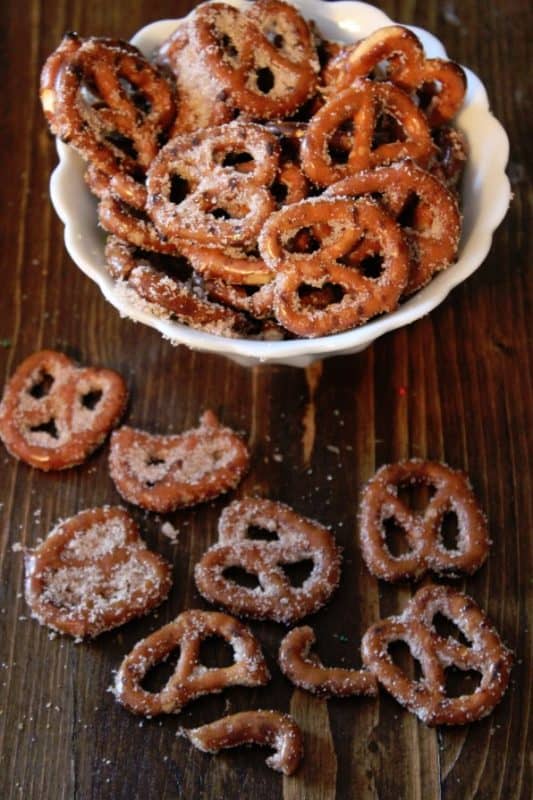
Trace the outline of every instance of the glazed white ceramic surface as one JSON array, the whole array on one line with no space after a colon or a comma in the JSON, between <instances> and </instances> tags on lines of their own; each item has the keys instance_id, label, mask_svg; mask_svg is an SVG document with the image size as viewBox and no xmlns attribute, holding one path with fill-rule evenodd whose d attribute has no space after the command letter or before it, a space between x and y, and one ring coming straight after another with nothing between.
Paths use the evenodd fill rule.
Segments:
<instances>
[{"instance_id":1,"label":"glazed white ceramic surface","mask_svg":"<svg viewBox=\"0 0 533 800\"><path fill-rule=\"evenodd\" d=\"M104 253L105 235L97 224L96 203L83 181L84 163L72 149L58 140L59 163L51 177L50 188L52 202L65 227L64 237L66 249L77 266L98 285L106 298L122 315L155 328L173 344L182 344L194 350L216 352L248 367L260 363L282 364L303 367L317 359L360 352L381 335L412 322L427 314L445 299L449 292L479 267L489 251L494 231L505 215L510 201L510 185L505 173L509 149L508 138L502 126L490 112L485 88L477 76L465 67L468 86L464 105L455 122L468 138L469 157L463 184L464 221L458 261L436 277L423 289L394 311L347 332L315 339L272 342L225 338L196 330L138 307L116 288L105 267ZM328 3L317 0L291 0L307 18L313 19L326 37L348 42L362 38L376 29L392 22L382 11L366 3L352 1ZM133 37L132 42L148 56L176 28L176 20L162 20L146 26ZM429 57L446 56L443 46L433 35L419 28L412 28L421 40ZM236 7L245 5L239 0L229 0Z\"/></svg>"}]
</instances>

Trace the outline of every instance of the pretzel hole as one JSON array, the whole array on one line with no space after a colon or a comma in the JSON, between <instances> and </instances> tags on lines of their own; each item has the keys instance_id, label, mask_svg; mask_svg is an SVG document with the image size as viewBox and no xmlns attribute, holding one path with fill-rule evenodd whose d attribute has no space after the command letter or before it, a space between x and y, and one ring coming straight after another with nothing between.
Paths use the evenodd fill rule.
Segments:
<instances>
[{"instance_id":1,"label":"pretzel hole","mask_svg":"<svg viewBox=\"0 0 533 800\"><path fill-rule=\"evenodd\" d=\"M353 253L349 253L338 260L338 262L348 267L357 269L363 276L369 279L375 280L380 278L385 268L385 261L382 255L378 253L370 254L359 260L357 257L357 249Z\"/></svg>"},{"instance_id":2,"label":"pretzel hole","mask_svg":"<svg viewBox=\"0 0 533 800\"><path fill-rule=\"evenodd\" d=\"M263 67L256 70L256 83L258 90L264 94L268 94L273 88L275 83L275 79L274 74L270 68L271 67Z\"/></svg>"},{"instance_id":3,"label":"pretzel hole","mask_svg":"<svg viewBox=\"0 0 533 800\"><path fill-rule=\"evenodd\" d=\"M417 512L423 512L427 507L431 499L436 491L436 487L422 483L415 482L402 484L398 488L398 498L410 509Z\"/></svg>"},{"instance_id":4,"label":"pretzel hole","mask_svg":"<svg viewBox=\"0 0 533 800\"><path fill-rule=\"evenodd\" d=\"M439 612L437 612L432 619L432 624L437 634L445 638L450 638L454 639L464 646L471 646L471 643L456 624L451 619Z\"/></svg>"},{"instance_id":5,"label":"pretzel hole","mask_svg":"<svg viewBox=\"0 0 533 800\"><path fill-rule=\"evenodd\" d=\"M447 697L454 698L471 695L479 688L481 681L481 674L475 670L462 670L454 666L450 666L445 669L445 693Z\"/></svg>"},{"instance_id":6,"label":"pretzel hole","mask_svg":"<svg viewBox=\"0 0 533 800\"><path fill-rule=\"evenodd\" d=\"M391 517L383 521L383 528L385 535L385 542L387 548L393 557L398 558L411 552L405 533L405 530L400 526L395 518Z\"/></svg>"},{"instance_id":7,"label":"pretzel hole","mask_svg":"<svg viewBox=\"0 0 533 800\"><path fill-rule=\"evenodd\" d=\"M144 677L141 682L141 687L146 691L153 693L157 693L163 690L176 669L180 654L180 647L178 646L171 651L166 659L153 666Z\"/></svg>"},{"instance_id":8,"label":"pretzel hole","mask_svg":"<svg viewBox=\"0 0 533 800\"><path fill-rule=\"evenodd\" d=\"M387 650L390 657L394 664L398 667L415 682L420 682L424 677L423 669L418 659L414 658L408 644L402 640L397 640L389 643Z\"/></svg>"},{"instance_id":9,"label":"pretzel hole","mask_svg":"<svg viewBox=\"0 0 533 800\"><path fill-rule=\"evenodd\" d=\"M411 193L407 198L397 218L397 222L401 227L412 228L416 228L416 211L419 205L420 200L417 194Z\"/></svg>"},{"instance_id":10,"label":"pretzel hole","mask_svg":"<svg viewBox=\"0 0 533 800\"><path fill-rule=\"evenodd\" d=\"M456 513L452 511L448 511L444 516L441 523L440 536L443 546L447 549L453 551L457 551L459 548L460 535L458 518Z\"/></svg>"},{"instance_id":11,"label":"pretzel hole","mask_svg":"<svg viewBox=\"0 0 533 800\"><path fill-rule=\"evenodd\" d=\"M146 466L153 466L160 465L165 463L165 459L162 459L157 456L153 454L147 454L145 462ZM178 462L180 467L182 462Z\"/></svg>"},{"instance_id":12,"label":"pretzel hole","mask_svg":"<svg viewBox=\"0 0 533 800\"><path fill-rule=\"evenodd\" d=\"M290 564L287 563L279 565L293 588L299 588L309 579L314 567L314 563L312 559L304 559L301 561Z\"/></svg>"},{"instance_id":13,"label":"pretzel hole","mask_svg":"<svg viewBox=\"0 0 533 800\"><path fill-rule=\"evenodd\" d=\"M223 219L228 220L232 218L232 216L225 208L218 207L208 212L216 219Z\"/></svg>"},{"instance_id":14,"label":"pretzel hole","mask_svg":"<svg viewBox=\"0 0 533 800\"><path fill-rule=\"evenodd\" d=\"M235 662L235 655L232 647L223 637L214 635L205 638L200 642L199 663L203 666L209 668L222 668L232 666Z\"/></svg>"},{"instance_id":15,"label":"pretzel hole","mask_svg":"<svg viewBox=\"0 0 533 800\"><path fill-rule=\"evenodd\" d=\"M178 174L172 174L170 182L170 192L169 199L171 203L178 205L183 202L189 193L190 189L189 182Z\"/></svg>"},{"instance_id":16,"label":"pretzel hole","mask_svg":"<svg viewBox=\"0 0 533 800\"><path fill-rule=\"evenodd\" d=\"M272 541L277 541L279 538L276 531L268 530L259 526L250 526L247 531L246 538L253 540Z\"/></svg>"},{"instance_id":17,"label":"pretzel hole","mask_svg":"<svg viewBox=\"0 0 533 800\"><path fill-rule=\"evenodd\" d=\"M425 82L420 86L417 92L417 97L419 108L423 110L427 110L435 99L442 91L443 85L441 81L435 80L436 81Z\"/></svg>"},{"instance_id":18,"label":"pretzel hole","mask_svg":"<svg viewBox=\"0 0 533 800\"><path fill-rule=\"evenodd\" d=\"M39 399L49 394L49 393L54 382L54 377L45 371L42 371L39 376L37 382L32 385L28 391L29 394L36 399Z\"/></svg>"},{"instance_id":19,"label":"pretzel hole","mask_svg":"<svg viewBox=\"0 0 533 800\"><path fill-rule=\"evenodd\" d=\"M287 184L280 181L281 180L276 180L270 187L270 191L278 205L282 205L286 200L288 194L289 188Z\"/></svg>"},{"instance_id":20,"label":"pretzel hole","mask_svg":"<svg viewBox=\"0 0 533 800\"><path fill-rule=\"evenodd\" d=\"M254 163L254 159L252 155L246 151L238 152L226 152L222 151L220 154L214 153L214 159L216 163L220 163L222 167L234 167L236 170L244 173L249 172Z\"/></svg>"},{"instance_id":21,"label":"pretzel hole","mask_svg":"<svg viewBox=\"0 0 533 800\"><path fill-rule=\"evenodd\" d=\"M333 134L330 138L328 144L328 153L331 160L335 163L340 164L347 164L353 144L354 126L353 120L349 119L342 123Z\"/></svg>"},{"instance_id":22,"label":"pretzel hole","mask_svg":"<svg viewBox=\"0 0 533 800\"><path fill-rule=\"evenodd\" d=\"M385 112L383 112L378 115L375 126L372 139L371 150L375 150L383 144L387 144L406 141L406 136L403 128L393 116Z\"/></svg>"},{"instance_id":23,"label":"pretzel hole","mask_svg":"<svg viewBox=\"0 0 533 800\"><path fill-rule=\"evenodd\" d=\"M119 83L128 98L143 115L147 115L151 113L152 108L152 104L146 95L133 83L127 78L127 77L119 75Z\"/></svg>"},{"instance_id":24,"label":"pretzel hole","mask_svg":"<svg viewBox=\"0 0 533 800\"><path fill-rule=\"evenodd\" d=\"M105 135L105 139L111 144L127 156L134 160L138 159L138 153L131 138L124 135L117 131L113 131Z\"/></svg>"},{"instance_id":25,"label":"pretzel hole","mask_svg":"<svg viewBox=\"0 0 533 800\"><path fill-rule=\"evenodd\" d=\"M243 587L251 589L256 589L260 587L260 583L258 577L239 566L233 566L223 570L223 576L231 582Z\"/></svg>"},{"instance_id":26,"label":"pretzel hole","mask_svg":"<svg viewBox=\"0 0 533 800\"><path fill-rule=\"evenodd\" d=\"M82 101L93 110L99 110L110 107L100 93L99 88L94 80L83 74L83 71L78 71L74 68L71 69L73 70L81 81L79 93Z\"/></svg>"},{"instance_id":27,"label":"pretzel hole","mask_svg":"<svg viewBox=\"0 0 533 800\"><path fill-rule=\"evenodd\" d=\"M103 391L100 389L94 389L89 391L81 396L81 403L83 407L89 410L94 410L100 401L103 395Z\"/></svg>"},{"instance_id":28,"label":"pretzel hole","mask_svg":"<svg viewBox=\"0 0 533 800\"><path fill-rule=\"evenodd\" d=\"M277 49L283 49L285 45L285 39L282 34L278 32L274 29L264 30L263 32L266 39Z\"/></svg>"},{"instance_id":29,"label":"pretzel hole","mask_svg":"<svg viewBox=\"0 0 533 800\"><path fill-rule=\"evenodd\" d=\"M238 57L238 50L230 36L226 33L220 33L220 31L217 35L217 39L220 46L230 58L235 59Z\"/></svg>"},{"instance_id":30,"label":"pretzel hole","mask_svg":"<svg viewBox=\"0 0 533 800\"><path fill-rule=\"evenodd\" d=\"M341 302L345 294L344 289L340 285L327 282L321 287L316 287L306 284L301 284L298 289L298 294L301 306L311 309L321 310L325 309L331 305Z\"/></svg>"},{"instance_id":31,"label":"pretzel hole","mask_svg":"<svg viewBox=\"0 0 533 800\"><path fill-rule=\"evenodd\" d=\"M321 242L320 237L316 235L312 226L302 228L286 243L285 248L289 253L298 253L309 254L315 252L320 248Z\"/></svg>"},{"instance_id":32,"label":"pretzel hole","mask_svg":"<svg viewBox=\"0 0 533 800\"><path fill-rule=\"evenodd\" d=\"M59 439L59 433L56 426L54 417L46 422L30 427L30 431L34 433L45 433L54 439Z\"/></svg>"}]
</instances>

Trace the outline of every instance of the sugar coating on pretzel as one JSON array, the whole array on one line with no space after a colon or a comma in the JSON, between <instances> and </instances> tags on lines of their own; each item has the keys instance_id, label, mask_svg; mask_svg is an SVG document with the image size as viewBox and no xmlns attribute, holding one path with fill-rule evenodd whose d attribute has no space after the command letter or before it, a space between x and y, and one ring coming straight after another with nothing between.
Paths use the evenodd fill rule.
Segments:
<instances>
[{"instance_id":1,"label":"sugar coating on pretzel","mask_svg":"<svg viewBox=\"0 0 533 800\"><path fill-rule=\"evenodd\" d=\"M148 197L147 210L157 228L171 242L185 239L218 246L247 245L255 241L264 221L276 206L269 189L277 174L279 157L276 137L261 126L251 123L233 122L218 127L173 138L159 153L150 166L147 178ZM244 157L253 162L252 168L245 171L239 168L239 157Z\"/></svg>"},{"instance_id":2,"label":"sugar coating on pretzel","mask_svg":"<svg viewBox=\"0 0 533 800\"><path fill-rule=\"evenodd\" d=\"M95 37L83 39L75 34L67 34L59 47L47 60L41 74L41 99L44 111L53 132L78 150L84 159L89 160L98 168L111 175L119 171L135 174L144 173L159 149L159 140L174 120L175 106L172 89L166 80L142 55L135 47L119 40Z\"/></svg>"},{"instance_id":3,"label":"sugar coating on pretzel","mask_svg":"<svg viewBox=\"0 0 533 800\"><path fill-rule=\"evenodd\" d=\"M265 229L281 219L275 213L310 200L333 184L390 166L412 177L413 160L456 193L466 161L464 138L448 124L462 102L466 80L460 66L441 59L427 59L417 37L402 26L385 27L352 46L330 42L294 8L280 0L259 0L241 9L218 1L201 4L184 18L148 62L134 46L120 40L67 36L42 69L41 100L52 131L75 147L89 163L85 178L90 189L99 199L98 218L105 231L130 246L143 261L115 281L114 294L138 316L146 314L176 321L227 338L286 339L334 334L363 324L371 317L394 310L399 300L412 294L455 260L461 224L456 205L430 181L416 175L416 187L398 213L388 188L349 196L379 200L397 226L370 211L376 230L366 230L361 244L334 264L311 258L297 269L269 261L257 249ZM377 251L396 237L403 240L398 251L409 249L409 277L398 297L398 278L382 266L391 262ZM311 234L300 234L294 252L311 256L319 224ZM158 254L177 258L177 267L158 258ZM115 252L108 260L113 275L118 258ZM183 279L181 265L186 261L191 272ZM427 203L433 189L439 202ZM111 251L127 247L111 242Z\"/></svg>"},{"instance_id":4,"label":"sugar coating on pretzel","mask_svg":"<svg viewBox=\"0 0 533 800\"><path fill-rule=\"evenodd\" d=\"M192 609L181 613L176 619L137 643L132 650L124 659L116 675L113 691L118 701L134 713L152 716L164 713L179 713L183 707L202 695L222 692L226 688L237 685L250 687L264 685L271 679L259 644L248 627L236 619L224 613ZM233 648L235 661L231 666L208 668L200 663L200 649L202 641L213 637L222 638ZM179 647L179 657L175 670L163 688L157 692L151 692L143 688L141 684L151 669L168 658Z\"/></svg>"},{"instance_id":5,"label":"sugar coating on pretzel","mask_svg":"<svg viewBox=\"0 0 533 800\"><path fill-rule=\"evenodd\" d=\"M449 266L456 259L461 229L461 218L455 196L446 188L440 180L410 161L401 161L390 165L358 172L330 186L326 191L326 196L358 197L378 197L380 203L399 224L406 239L409 250L409 278L403 294L409 295L421 288L438 272Z\"/></svg>"},{"instance_id":6,"label":"sugar coating on pretzel","mask_svg":"<svg viewBox=\"0 0 533 800\"><path fill-rule=\"evenodd\" d=\"M476 499L467 476L461 471L455 470L442 463L413 459L382 466L366 485L362 494L359 515L360 539L363 557L368 568L376 577L389 581L419 578L428 571L444 574L473 573L482 565L488 555L489 541L486 519ZM425 486L434 491L424 511L413 511L398 495L401 487ZM394 556L386 543L386 521L394 521L404 532L410 550ZM447 514L453 514L457 520L458 532L456 546L451 550L444 545L442 529Z\"/></svg>"},{"instance_id":7,"label":"sugar coating on pretzel","mask_svg":"<svg viewBox=\"0 0 533 800\"><path fill-rule=\"evenodd\" d=\"M337 92L352 85L357 79L381 74L404 90L418 92L425 112L432 127L450 121L461 107L466 89L466 76L459 64L439 58L426 59L421 42L413 32L401 26L394 25L381 28L354 45L342 51L330 61L326 70L325 81L330 91Z\"/></svg>"},{"instance_id":8,"label":"sugar coating on pretzel","mask_svg":"<svg viewBox=\"0 0 533 800\"><path fill-rule=\"evenodd\" d=\"M428 123L423 114L407 95L391 83L385 82L378 83L359 78L353 85L332 97L311 119L302 143L301 155L304 172L318 186L325 187L357 171L409 158L424 166L429 162L433 149ZM342 127L351 124L353 130L349 131L347 153L337 164L330 146L332 138ZM385 113L396 123L389 140L376 145L374 141L380 116Z\"/></svg>"},{"instance_id":9,"label":"sugar coating on pretzel","mask_svg":"<svg viewBox=\"0 0 533 800\"><path fill-rule=\"evenodd\" d=\"M286 116L296 111L314 93L319 66L309 26L295 8L278 0L257 0L245 14L227 4L219 2L207 3L198 7L190 19L190 37L204 68L210 78L220 83L231 106L258 119L270 119Z\"/></svg>"},{"instance_id":10,"label":"sugar coating on pretzel","mask_svg":"<svg viewBox=\"0 0 533 800\"><path fill-rule=\"evenodd\" d=\"M122 416L127 402L127 389L121 376L112 370L78 366L64 354L49 349L32 354L22 362L6 384L0 408L0 437L11 454L34 467L47 471L69 468L83 462L103 441Z\"/></svg>"},{"instance_id":11,"label":"sugar coating on pretzel","mask_svg":"<svg viewBox=\"0 0 533 800\"><path fill-rule=\"evenodd\" d=\"M25 597L34 617L43 625L77 638L93 637L149 612L166 598L172 583L170 566L165 560L147 548L133 519L122 508L106 506L83 511L57 525L36 549L25 551Z\"/></svg>"},{"instance_id":12,"label":"sugar coating on pretzel","mask_svg":"<svg viewBox=\"0 0 533 800\"><path fill-rule=\"evenodd\" d=\"M189 22L185 19L159 48L155 55L155 63L170 72L176 83L177 97L177 112L170 137L229 122L233 119L234 111L229 102L228 95L222 84L213 73L207 70L201 58L199 58L195 43L191 39Z\"/></svg>"},{"instance_id":13,"label":"sugar coating on pretzel","mask_svg":"<svg viewBox=\"0 0 533 800\"><path fill-rule=\"evenodd\" d=\"M212 411L207 411L201 416L199 427L176 435L156 435L126 426L117 430L111 440L109 463L110 474L118 491L126 500L149 510L163 513L209 500L236 487L249 467L249 453L241 437L229 428L222 426Z\"/></svg>"},{"instance_id":14,"label":"sugar coating on pretzel","mask_svg":"<svg viewBox=\"0 0 533 800\"><path fill-rule=\"evenodd\" d=\"M316 637L312 628L307 625L290 630L280 644L278 661L282 672L296 686L314 694L327 697L343 697L357 695L375 696L377 692L377 682L373 674L366 670L325 667L315 655L310 652L316 641Z\"/></svg>"},{"instance_id":15,"label":"sugar coating on pretzel","mask_svg":"<svg viewBox=\"0 0 533 800\"><path fill-rule=\"evenodd\" d=\"M209 293L192 268L192 246L185 242L178 247L172 245L173 257L134 246L115 236L109 236L105 248L106 264L108 271L115 280L115 291L119 294L124 294L133 305L154 314L174 318L195 328L230 337L241 335L250 328L250 321L243 315L209 297Z\"/></svg>"},{"instance_id":16,"label":"sugar coating on pretzel","mask_svg":"<svg viewBox=\"0 0 533 800\"><path fill-rule=\"evenodd\" d=\"M288 624L316 611L328 601L338 584L340 576L340 551L332 534L319 523L301 516L285 504L261 498L247 498L232 502L221 514L218 527L219 539L203 556L196 566L194 574L198 590L210 602L224 607L235 614L260 619L269 619ZM313 564L312 571L300 586L293 586L284 571L283 566L311 560ZM257 578L258 586L253 589L239 584L225 574L231 567L239 567ZM253 525L276 535L276 540L260 541L249 537L249 530Z\"/></svg>"},{"instance_id":17,"label":"sugar coating on pretzel","mask_svg":"<svg viewBox=\"0 0 533 800\"><path fill-rule=\"evenodd\" d=\"M277 270L274 288L274 309L277 318L285 328L298 335L312 337L326 335L351 328L378 314L394 309L408 280L408 252L399 227L372 199L352 200L343 197L335 198L318 197L285 207L270 217L263 229L259 242L260 252L266 263ZM302 253L298 245L302 233L309 235L313 245L309 253L304 245ZM308 300L318 290L319 294L316 304ZM324 292L325 288L332 291L332 302Z\"/></svg>"},{"instance_id":18,"label":"sugar coating on pretzel","mask_svg":"<svg viewBox=\"0 0 533 800\"><path fill-rule=\"evenodd\" d=\"M222 749L251 744L255 744L274 748L275 752L265 761L269 767L286 775L291 775L296 771L303 756L303 737L299 727L290 715L270 710L255 710L242 712L228 716L194 729L180 729L180 734L188 739L196 748L207 753L217 753Z\"/></svg>"},{"instance_id":19,"label":"sugar coating on pretzel","mask_svg":"<svg viewBox=\"0 0 533 800\"><path fill-rule=\"evenodd\" d=\"M447 586L428 585L418 591L400 616L386 618L374 625L365 633L362 643L362 658L367 668L373 672L380 683L396 700L428 725L462 725L482 718L490 713L503 697L508 685L512 663L512 654L503 643L484 613L471 598ZM473 692L456 697L446 695L446 669L451 667L464 671L475 671L481 675L480 683ZM422 680L414 681L394 663L388 650L389 644L400 640L407 644L413 657L419 661L423 674ZM454 637L439 635L434 626L434 618L438 613L455 624L468 644L463 643Z\"/></svg>"}]
</instances>

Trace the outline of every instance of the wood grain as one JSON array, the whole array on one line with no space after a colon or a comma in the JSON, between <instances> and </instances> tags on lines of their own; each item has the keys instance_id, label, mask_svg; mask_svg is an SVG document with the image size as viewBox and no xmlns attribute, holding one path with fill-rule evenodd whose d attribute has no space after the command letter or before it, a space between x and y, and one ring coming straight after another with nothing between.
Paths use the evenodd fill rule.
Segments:
<instances>
[{"instance_id":1,"label":"wood grain","mask_svg":"<svg viewBox=\"0 0 533 800\"><path fill-rule=\"evenodd\" d=\"M64 32L127 37L153 19L183 15L194 3L182 0L23 1L3 4L0 50L3 84L3 113L0 134L3 275L0 296L0 379L4 381L23 357L43 346L61 349L87 362L119 369L132 389L128 422L160 432L191 427L209 406L228 424L249 434L254 466L237 494L256 493L280 499L332 526L345 551L342 583L332 603L312 619L324 663L358 666L360 637L371 622L401 609L414 588L379 585L364 568L357 544L356 513L360 487L378 465L405 456L435 457L467 470L488 517L493 544L489 562L474 576L460 583L487 611L516 655L511 688L491 717L463 729L429 730L382 692L378 700L320 701L292 688L275 667L282 630L275 624L255 624L274 678L268 687L255 690L235 689L222 696L201 699L176 718L141 722L117 705L106 690L117 665L136 640L188 607L205 607L190 577L195 562L216 536L216 521L225 500L168 516L180 535L174 546L161 533L162 518L133 510L150 544L173 561L175 584L169 601L156 614L82 646L49 634L26 616L21 555L11 551L14 543L34 544L56 521L85 507L119 500L107 473L105 446L82 467L57 476L37 473L0 452L0 798L47 800L120 800L134 797L224 800L276 798L314 800L363 798L517 800L531 797L531 770L528 762L531 697L531 433L532 427L530 254L527 237L531 206L527 169L531 164L531 5L524 0L447 2L394 0L378 3L393 19L431 29L444 42L451 55L480 74L511 140L510 174L515 198L483 267L424 320L383 338L358 356L331 359L304 371L281 367L242 368L225 359L173 348L153 331L120 319L65 254L62 225L50 207L47 181L57 158L39 106L37 93L39 69ZM196 726L228 711L269 706L292 711L305 731L307 758L295 779L283 779L264 766L265 752L256 748L225 753L215 758L197 752L175 734L179 724Z\"/></svg>"}]
</instances>

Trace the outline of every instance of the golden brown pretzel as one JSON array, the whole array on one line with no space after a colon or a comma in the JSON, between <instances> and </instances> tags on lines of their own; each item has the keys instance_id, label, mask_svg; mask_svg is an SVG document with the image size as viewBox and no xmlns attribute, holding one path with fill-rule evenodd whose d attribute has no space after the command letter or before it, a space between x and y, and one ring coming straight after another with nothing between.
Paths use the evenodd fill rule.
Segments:
<instances>
[{"instance_id":1,"label":"golden brown pretzel","mask_svg":"<svg viewBox=\"0 0 533 800\"><path fill-rule=\"evenodd\" d=\"M225 748L230 748L248 744L256 744L275 748L275 753L266 760L267 766L286 775L291 775L296 771L303 756L303 739L300 729L291 716L277 711L256 710L242 712L228 716L194 729L180 729L180 734L188 739L197 748L203 752L216 753Z\"/></svg>"},{"instance_id":2,"label":"golden brown pretzel","mask_svg":"<svg viewBox=\"0 0 533 800\"><path fill-rule=\"evenodd\" d=\"M258 119L268 119L286 116L298 109L314 92L319 66L309 26L295 8L278 0L257 0L245 14L225 3L217 2L200 5L190 19L190 37L209 77L219 83L232 106Z\"/></svg>"},{"instance_id":3,"label":"golden brown pretzel","mask_svg":"<svg viewBox=\"0 0 533 800\"><path fill-rule=\"evenodd\" d=\"M230 429L221 425L212 411L207 411L200 417L200 427L175 435L159 436L125 426L117 430L111 440L109 463L110 474L118 491L126 500L149 510L164 513L182 507L196 504L213 498L237 486L249 465L249 453L242 439Z\"/></svg>"},{"instance_id":4,"label":"golden brown pretzel","mask_svg":"<svg viewBox=\"0 0 533 800\"><path fill-rule=\"evenodd\" d=\"M221 335L231 336L242 335L248 328L248 322L245 316L216 302L211 302L195 274L187 257L188 252L185 241L175 252L177 257L172 258L163 254L144 251L129 244L114 236L109 236L105 250L106 264L111 276L120 282L121 290L131 291L135 301L148 303L151 313L170 315L180 321L196 328Z\"/></svg>"},{"instance_id":5,"label":"golden brown pretzel","mask_svg":"<svg viewBox=\"0 0 533 800\"><path fill-rule=\"evenodd\" d=\"M116 172L110 175L97 168L93 164L89 163L84 176L85 181L91 192L99 198L104 199L110 195L115 199L117 199L134 209L141 211L145 208L147 196L146 189L143 182L123 172Z\"/></svg>"},{"instance_id":6,"label":"golden brown pretzel","mask_svg":"<svg viewBox=\"0 0 533 800\"><path fill-rule=\"evenodd\" d=\"M171 74L176 83L177 97L177 114L170 133L170 137L229 122L233 119L234 113L228 94L216 77L207 71L195 45L190 36L188 20L182 20L170 37L164 41L155 55L155 63Z\"/></svg>"},{"instance_id":7,"label":"golden brown pretzel","mask_svg":"<svg viewBox=\"0 0 533 800\"><path fill-rule=\"evenodd\" d=\"M260 252L266 263L278 272L274 286L274 311L279 322L291 332L301 336L313 337L326 335L351 328L378 314L394 309L407 282L408 268L408 252L402 233L392 218L372 199L325 198L319 197L286 207L271 216L263 228L259 242ZM314 248L311 252L292 252L302 230L311 231ZM318 304L303 301L307 293L322 291ZM333 303L323 291L329 288L333 291ZM375 260L379 269L374 275ZM366 274L367 264L371 271Z\"/></svg>"},{"instance_id":8,"label":"golden brown pretzel","mask_svg":"<svg viewBox=\"0 0 533 800\"><path fill-rule=\"evenodd\" d=\"M512 663L512 654L505 646L485 615L471 598L447 586L429 585L419 590L406 607L402 615L385 619L372 626L364 635L362 645L363 661L384 687L396 700L428 725L461 725L480 719L490 713L506 691ZM470 694L450 698L446 692L446 669L453 666L462 671L475 671L481 674L480 685ZM413 655L420 663L423 674L422 681L413 681L393 662L387 648L394 641L405 641ZM465 644L452 637L444 637L436 632L433 621L436 614L443 615L455 624L469 643Z\"/></svg>"},{"instance_id":9,"label":"golden brown pretzel","mask_svg":"<svg viewBox=\"0 0 533 800\"><path fill-rule=\"evenodd\" d=\"M171 242L179 243L184 239L217 246L253 245L264 222L276 205L268 188L273 182L277 174L279 157L276 137L260 126L252 123L233 122L229 124L174 138L161 150L149 169L147 182L148 194L147 210L158 230ZM251 170L244 171L238 167L242 158L254 163ZM176 184L180 186L176 197Z\"/></svg>"},{"instance_id":10,"label":"golden brown pretzel","mask_svg":"<svg viewBox=\"0 0 533 800\"><path fill-rule=\"evenodd\" d=\"M466 76L459 64L439 58L426 59L423 47L417 36L407 29L400 26L389 26L377 30L357 44L340 52L329 64L326 70L326 82L331 90L337 92L349 86L357 79L370 76L374 71L385 63L387 67L385 73L386 78L406 91L418 91L423 101L428 94L428 101L425 110L431 127L450 121L461 107L466 89Z\"/></svg>"},{"instance_id":11,"label":"golden brown pretzel","mask_svg":"<svg viewBox=\"0 0 533 800\"><path fill-rule=\"evenodd\" d=\"M90 160L94 166L111 176L119 172L135 175L144 173L160 147L160 138L174 121L175 109L173 93L167 81L142 55L135 47L123 41L101 38L82 39L75 34L67 34L58 48L46 62L41 75L41 102L52 132L75 147L85 160Z\"/></svg>"},{"instance_id":12,"label":"golden brown pretzel","mask_svg":"<svg viewBox=\"0 0 533 800\"><path fill-rule=\"evenodd\" d=\"M106 232L135 248L151 252L177 256L183 251L185 244L178 247L176 243L170 243L159 232L145 212L144 208L138 209L115 197L111 191L107 191L98 204L98 219L101 226ZM96 182L92 181L93 189Z\"/></svg>"},{"instance_id":13,"label":"golden brown pretzel","mask_svg":"<svg viewBox=\"0 0 533 800\"><path fill-rule=\"evenodd\" d=\"M78 366L64 354L49 350L44 350L31 355L20 364L6 385L0 408L0 437L10 453L34 467L47 471L69 468L83 462L102 442L121 417L127 403L127 389L121 376L112 370Z\"/></svg>"},{"instance_id":14,"label":"golden brown pretzel","mask_svg":"<svg viewBox=\"0 0 533 800\"><path fill-rule=\"evenodd\" d=\"M218 693L231 686L259 686L268 683L270 676L259 644L247 626L231 616L222 613L197 610L189 610L180 614L176 619L137 643L133 649L123 660L115 678L114 693L119 702L134 713L152 716L164 713L179 713L186 704L205 694ZM212 637L220 637L233 647L235 662L227 667L207 668L199 662L200 647L203 640ZM180 651L179 659L174 672L159 692L149 692L141 686L142 681L152 668L168 658L178 647Z\"/></svg>"},{"instance_id":15,"label":"golden brown pretzel","mask_svg":"<svg viewBox=\"0 0 533 800\"><path fill-rule=\"evenodd\" d=\"M343 697L357 695L375 696L377 692L377 682L373 674L365 670L361 670L325 667L316 656L310 655L310 651L316 639L313 629L307 625L290 630L281 642L278 659L281 670L292 683L300 688L317 695L330 697L334 696Z\"/></svg>"},{"instance_id":16,"label":"golden brown pretzel","mask_svg":"<svg viewBox=\"0 0 533 800\"><path fill-rule=\"evenodd\" d=\"M301 148L302 166L305 173L317 186L325 187L350 175L354 172L409 158L424 166L429 162L433 149L429 127L425 116L402 90L388 82L374 82L360 78L351 87L340 92L330 99L311 119ZM349 145L341 163L335 163L330 145L333 137L339 129L350 124L353 129L349 136ZM385 141L374 147L373 144L380 117L384 113L394 120L395 126Z\"/></svg>"},{"instance_id":17,"label":"golden brown pretzel","mask_svg":"<svg viewBox=\"0 0 533 800\"><path fill-rule=\"evenodd\" d=\"M331 533L316 522L302 517L289 507L281 503L259 498L246 498L234 502L224 509L219 521L219 540L203 556L196 566L194 576L199 591L209 602L222 605L233 613L260 619L270 619L288 624L316 611L327 602L338 584L340 575L340 552ZM313 562L312 572L300 587L293 587L281 567L285 564L294 564L309 559ZM257 578L261 588L253 589L238 584L223 574L231 567L240 567ZM276 534L278 538L273 541L257 541L248 537L250 526L258 526Z\"/></svg>"},{"instance_id":18,"label":"golden brown pretzel","mask_svg":"<svg viewBox=\"0 0 533 800\"><path fill-rule=\"evenodd\" d=\"M25 551L25 596L34 616L43 625L78 638L92 637L147 613L166 598L172 583L170 566L165 560L147 548L134 521L122 508L107 507L88 509L59 523L36 549Z\"/></svg>"},{"instance_id":19,"label":"golden brown pretzel","mask_svg":"<svg viewBox=\"0 0 533 800\"><path fill-rule=\"evenodd\" d=\"M486 520L478 504L466 475L441 463L413 459L381 467L365 486L362 495L359 514L360 538L363 557L370 572L381 579L392 581L421 577L427 571L450 574L464 573L471 574L480 567L488 555L489 541ZM397 495L400 487L422 485L435 490L423 512L415 512ZM387 545L384 526L386 521L393 519L404 531L410 550L397 556L391 553ZM455 514L458 526L458 537L456 550L447 549L442 540L442 524L447 513Z\"/></svg>"},{"instance_id":20,"label":"golden brown pretzel","mask_svg":"<svg viewBox=\"0 0 533 800\"><path fill-rule=\"evenodd\" d=\"M357 198L364 196L379 197L380 203L401 227L409 248L409 278L403 294L409 295L421 288L439 271L449 266L456 259L461 229L461 219L456 199L439 180L410 161L401 161L394 164L356 173L329 187L325 195Z\"/></svg>"}]
</instances>

